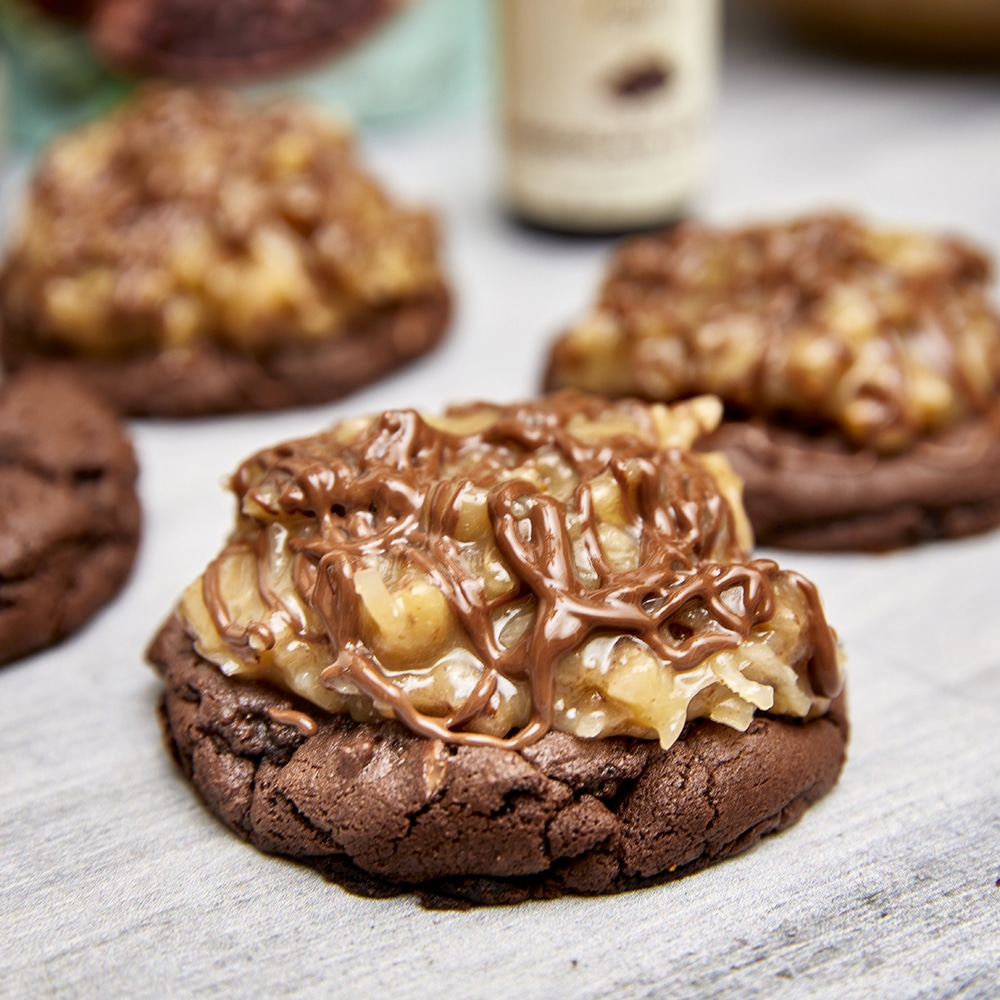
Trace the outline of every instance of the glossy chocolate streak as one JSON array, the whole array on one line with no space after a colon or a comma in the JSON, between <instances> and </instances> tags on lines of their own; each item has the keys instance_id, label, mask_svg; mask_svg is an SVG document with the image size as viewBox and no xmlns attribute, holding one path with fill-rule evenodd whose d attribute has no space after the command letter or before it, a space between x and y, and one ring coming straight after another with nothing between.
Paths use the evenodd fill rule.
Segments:
<instances>
[{"instance_id":1,"label":"glossy chocolate streak","mask_svg":"<svg viewBox=\"0 0 1000 1000\"><path fill-rule=\"evenodd\" d=\"M305 713L295 709L280 709L271 707L268 711L268 715L273 722L294 727L304 736L313 736L319 731L318 726L314 719Z\"/></svg>"},{"instance_id":2,"label":"glossy chocolate streak","mask_svg":"<svg viewBox=\"0 0 1000 1000\"><path fill-rule=\"evenodd\" d=\"M233 647L248 652L254 648L253 637L258 637L257 648L271 648L274 644L274 635L266 626L258 622L253 622L245 626L239 625L233 618L223 596L219 576L220 561L213 561L206 570L203 580L203 590L205 603L212 611L214 622L220 635ZM229 553L239 549L248 549L245 543L231 543L227 549Z\"/></svg>"},{"instance_id":3,"label":"glossy chocolate streak","mask_svg":"<svg viewBox=\"0 0 1000 1000\"><path fill-rule=\"evenodd\" d=\"M840 693L842 682L838 667L833 634L826 624L818 592L814 584L796 572L789 571L785 574L796 583L806 599L811 627L811 636L815 649L809 663L809 673L810 681L816 693L823 697L833 698Z\"/></svg>"},{"instance_id":4,"label":"glossy chocolate streak","mask_svg":"<svg viewBox=\"0 0 1000 1000\"><path fill-rule=\"evenodd\" d=\"M629 415L646 421L649 440L623 432L586 444L569 431L573 418L598 421L606 403L565 393L537 404L499 408L495 421L479 432L459 436L434 428L413 411L387 412L347 446L320 436L280 446L253 457L239 469L232 484L244 510L255 504L298 525L287 540L294 557L293 581L300 599L316 611L324 624L333 660L320 677L326 687L348 680L417 734L458 744L520 748L540 738L552 726L558 661L597 632L632 634L675 671L692 670L710 654L745 642L753 626L774 616L777 565L769 560L747 561L737 541L733 514L705 466L689 452L656 447L648 410L638 407ZM353 578L376 554L398 567L414 569L444 595L462 633L454 640L474 653L484 666L483 677L464 703L447 717L419 713L363 640L363 603ZM472 491L483 496L497 550L519 582L519 589L489 599L481 573L468 565L483 541L459 538L463 502ZM631 569L613 569L600 542L592 481L607 470L619 486L625 531L640 539L638 565ZM463 728L486 711L501 677L529 682L532 710L526 726L503 739ZM831 696L840 686L833 640L812 586L794 576L807 601L814 649L809 675L818 696ZM220 593L217 561L204 576L204 600L225 640L246 649L267 640L263 626L255 632L235 625ZM260 598L301 637L314 638L291 601L282 601L270 583L266 545L256 545ZM534 599L533 624L508 648L498 640L491 613L501 606ZM529 478L544 468L570 467L572 479L545 491ZM696 606L709 614L712 624L695 630L677 617ZM246 514L228 554L261 526Z\"/></svg>"}]
</instances>

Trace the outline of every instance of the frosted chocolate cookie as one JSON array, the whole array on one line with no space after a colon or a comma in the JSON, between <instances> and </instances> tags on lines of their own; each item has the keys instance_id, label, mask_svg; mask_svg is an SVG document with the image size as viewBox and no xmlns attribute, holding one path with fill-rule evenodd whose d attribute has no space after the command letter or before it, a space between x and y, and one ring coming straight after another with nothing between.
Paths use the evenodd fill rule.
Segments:
<instances>
[{"instance_id":1,"label":"frosted chocolate cookie","mask_svg":"<svg viewBox=\"0 0 1000 1000\"><path fill-rule=\"evenodd\" d=\"M745 502L759 542L793 547L888 549L932 538L969 534L1000 524L1000 317L990 299L991 264L982 253L961 240L867 227L851 217L823 214L780 225L724 230L693 223L625 244L614 257L596 306L553 345L546 384L669 401L709 391L725 400L727 421L706 446L722 448L746 483Z\"/></svg>"},{"instance_id":2,"label":"frosted chocolate cookie","mask_svg":"<svg viewBox=\"0 0 1000 1000\"><path fill-rule=\"evenodd\" d=\"M132 567L139 535L140 513L134 487L137 469L131 445L114 412L73 379L38 372L14 377L0 384L0 663L56 643L76 629L120 590Z\"/></svg>"},{"instance_id":3,"label":"frosted chocolate cookie","mask_svg":"<svg viewBox=\"0 0 1000 1000\"><path fill-rule=\"evenodd\" d=\"M347 393L430 349L442 336L449 314L449 294L438 266L436 229L430 215L397 207L357 164L348 134L304 107L292 103L251 107L218 90L155 89L109 118L58 141L42 160L30 189L25 220L0 276L0 349L9 370L40 364L74 371L129 414L181 416L320 403Z\"/></svg>"},{"instance_id":4,"label":"frosted chocolate cookie","mask_svg":"<svg viewBox=\"0 0 1000 1000\"><path fill-rule=\"evenodd\" d=\"M166 679L163 719L179 762L213 812L260 848L306 861L360 892L385 893L415 889L427 899L490 903L561 894L611 892L683 874L735 853L794 821L835 783L843 762L847 732L837 648L813 585L769 560L753 560L737 482L722 455L691 452L690 444L718 421L722 407L707 397L669 408L562 393L539 403L455 407L438 419L403 410L340 423L316 437L281 444L249 458L231 479L238 510L235 530L220 554L186 592L149 654Z\"/></svg>"}]
</instances>

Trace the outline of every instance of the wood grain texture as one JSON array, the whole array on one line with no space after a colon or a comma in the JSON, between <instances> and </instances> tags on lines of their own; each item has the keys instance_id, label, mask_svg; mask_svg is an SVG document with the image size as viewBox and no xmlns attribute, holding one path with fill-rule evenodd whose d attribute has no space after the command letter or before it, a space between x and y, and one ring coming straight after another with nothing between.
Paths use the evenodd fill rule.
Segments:
<instances>
[{"instance_id":1,"label":"wood grain texture","mask_svg":"<svg viewBox=\"0 0 1000 1000\"><path fill-rule=\"evenodd\" d=\"M670 885L611 898L573 899L464 913L423 912L410 898L370 901L348 895L307 869L257 853L207 815L161 746L155 714L159 685L141 652L180 591L216 549L228 526L229 502L217 483L239 458L267 442L309 432L341 415L401 404L437 408L450 398L516 398L534 391L543 358L543 340L589 301L607 244L560 242L507 229L491 211L489 129L479 120L460 120L372 140L372 156L393 188L443 206L461 309L455 334L437 357L339 404L310 411L174 425L135 424L147 528L136 573L124 594L71 642L0 672L0 997L426 996L501 997L920 998L985 998L1000 995L1000 611L997 598L1000 533L883 557L778 555L817 581L848 652L853 735L842 783L794 828L713 869ZM808 59L753 35L750 26L730 52L718 134L717 177L705 207L713 218L736 220L837 203L887 219L956 228L1000 252L1000 111L995 80L885 73Z\"/></svg>"}]
</instances>

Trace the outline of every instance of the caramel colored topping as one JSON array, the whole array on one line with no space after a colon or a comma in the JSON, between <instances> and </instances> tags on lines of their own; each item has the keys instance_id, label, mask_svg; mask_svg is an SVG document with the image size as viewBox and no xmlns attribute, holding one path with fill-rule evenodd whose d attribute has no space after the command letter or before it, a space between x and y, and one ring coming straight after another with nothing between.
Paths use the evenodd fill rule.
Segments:
<instances>
[{"instance_id":1,"label":"caramel colored topping","mask_svg":"<svg viewBox=\"0 0 1000 1000\"><path fill-rule=\"evenodd\" d=\"M235 532L221 554L186 592L181 611L203 655L231 674L267 678L331 711L348 711L359 719L392 716L418 734L444 742L517 748L535 741L554 726L586 737L623 733L673 743L688 717L701 715L744 729L756 708L805 717L823 712L842 684L835 645L811 583L765 559L749 560L750 535L738 498L739 486L723 457L690 452L692 441L715 427L722 413L717 399L701 398L670 408L625 401L614 404L570 392L528 405L456 407L438 419L403 410L337 424L324 434L267 449L244 462L231 481L240 509Z\"/></svg>"},{"instance_id":2,"label":"caramel colored topping","mask_svg":"<svg viewBox=\"0 0 1000 1000\"><path fill-rule=\"evenodd\" d=\"M428 215L397 208L355 161L350 137L341 127L292 102L250 107L221 90L151 89L108 118L62 138L44 156L32 185L25 223L9 257L3 282L5 321L30 332L44 347L106 356L210 342L255 352L291 340L307 342L340 336L367 313L440 287L434 226Z\"/></svg>"},{"instance_id":3,"label":"caramel colored topping","mask_svg":"<svg viewBox=\"0 0 1000 1000\"><path fill-rule=\"evenodd\" d=\"M735 409L820 430L836 430L854 445L888 453L906 448L915 440L988 409L1000 390L1000 319L987 294L991 268L983 255L962 241L899 231L870 229L848 216L811 216L786 224L727 231L694 224L628 243L616 253L596 308L556 343L550 369L550 384L669 401L704 392L716 393Z\"/></svg>"}]
</instances>

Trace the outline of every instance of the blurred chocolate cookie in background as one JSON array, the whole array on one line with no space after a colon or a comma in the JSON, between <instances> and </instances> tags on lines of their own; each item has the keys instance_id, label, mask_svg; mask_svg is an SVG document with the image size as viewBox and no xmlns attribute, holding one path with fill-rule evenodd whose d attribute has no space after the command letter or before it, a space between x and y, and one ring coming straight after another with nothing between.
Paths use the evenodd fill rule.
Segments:
<instances>
[{"instance_id":1,"label":"blurred chocolate cookie in background","mask_svg":"<svg viewBox=\"0 0 1000 1000\"><path fill-rule=\"evenodd\" d=\"M443 335L450 313L450 294L438 262L437 226L429 213L396 205L357 161L350 131L299 103L250 104L223 90L158 87L149 89L110 117L59 139L40 162L29 192L24 219L0 275L0 352L9 371L36 366L71 371L124 411L135 415L178 416L279 408L323 402L350 392L431 348Z\"/></svg>"},{"instance_id":2,"label":"blurred chocolate cookie in background","mask_svg":"<svg viewBox=\"0 0 1000 1000\"><path fill-rule=\"evenodd\" d=\"M294 68L319 56L355 44L386 17L405 5L405 0L344 0L332 3L327 0L209 0L25 0L44 13L64 21L84 25L98 52L113 66L146 76L166 76L217 81L253 78Z\"/></svg>"},{"instance_id":3,"label":"blurred chocolate cookie in background","mask_svg":"<svg viewBox=\"0 0 1000 1000\"><path fill-rule=\"evenodd\" d=\"M251 79L295 68L316 58L356 43L388 16L404 5L404 0L349 0L333 3L325 0L206 0L95 0L90 13L90 33L95 45L111 65L146 75L159 75L218 82Z\"/></svg>"},{"instance_id":4,"label":"blurred chocolate cookie in background","mask_svg":"<svg viewBox=\"0 0 1000 1000\"><path fill-rule=\"evenodd\" d=\"M77 381L65 375L38 372L7 378L0 386L0 664L58 642L80 626L119 591L131 570L139 538L140 512L135 487L137 468L131 444L115 412Z\"/></svg>"},{"instance_id":5,"label":"blurred chocolate cookie in background","mask_svg":"<svg viewBox=\"0 0 1000 1000\"><path fill-rule=\"evenodd\" d=\"M476 104L486 92L487 0L102 0L6 0L0 4L0 39L8 65L9 141L14 149L37 150L61 131L98 118L123 101L143 80L168 78L179 82L236 85L253 97L294 95L364 124L393 124L416 115Z\"/></svg>"},{"instance_id":6,"label":"blurred chocolate cookie in background","mask_svg":"<svg viewBox=\"0 0 1000 1000\"><path fill-rule=\"evenodd\" d=\"M615 254L595 306L554 343L546 376L547 386L669 401L709 392L725 400L728 419L702 446L723 449L746 484L745 502L760 543L812 549L889 549L927 539L972 534L1000 523L1000 316L991 296L992 263L984 253L963 239L868 225L849 215L819 214L783 222L728 229L692 222L623 244Z\"/></svg>"}]
</instances>

